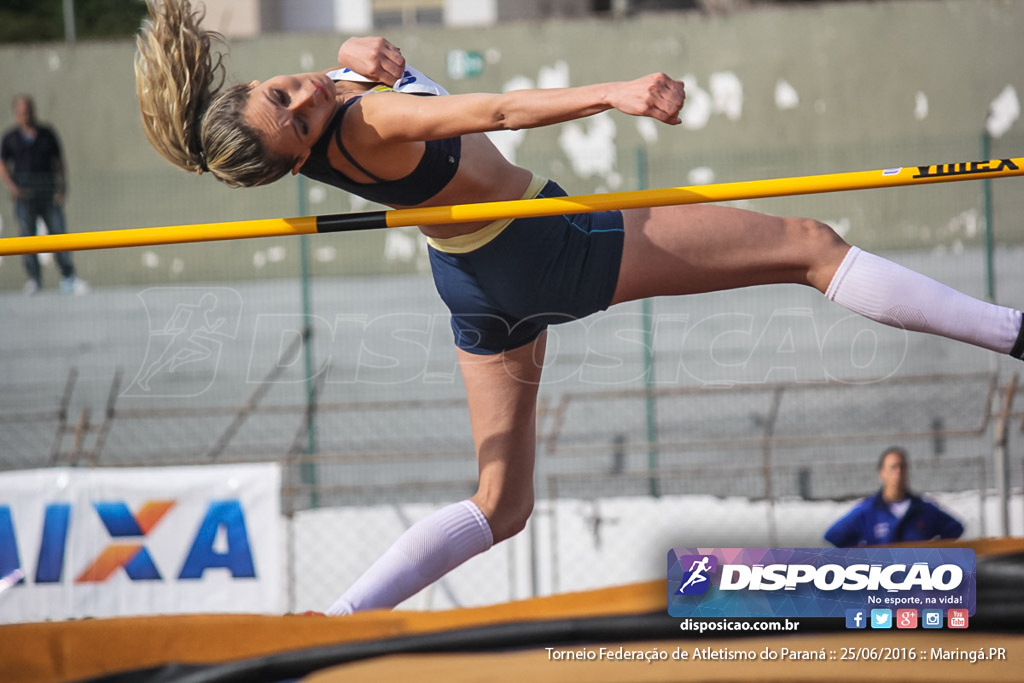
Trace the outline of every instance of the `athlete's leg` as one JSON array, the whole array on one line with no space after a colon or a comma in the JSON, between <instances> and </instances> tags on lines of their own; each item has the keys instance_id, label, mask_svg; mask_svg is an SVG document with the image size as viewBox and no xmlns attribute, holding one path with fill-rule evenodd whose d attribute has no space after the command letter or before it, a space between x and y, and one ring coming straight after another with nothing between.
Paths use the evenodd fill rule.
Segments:
<instances>
[{"instance_id":1,"label":"athlete's leg","mask_svg":"<svg viewBox=\"0 0 1024 683\"><path fill-rule=\"evenodd\" d=\"M414 524L339 597L325 613L332 615L339 615L375 609L391 609L437 580L465 561L491 547L492 539L486 518L471 501L466 500L445 507Z\"/></svg>"},{"instance_id":2,"label":"athlete's leg","mask_svg":"<svg viewBox=\"0 0 1024 683\"><path fill-rule=\"evenodd\" d=\"M479 489L472 499L488 518L495 543L511 537L523 529L533 510L534 498L534 468L536 441L536 406L545 350L546 332L534 341L511 351L495 355L475 355L459 350L458 355L466 390L479 470Z\"/></svg>"},{"instance_id":3,"label":"athlete's leg","mask_svg":"<svg viewBox=\"0 0 1024 683\"><path fill-rule=\"evenodd\" d=\"M854 247L848 253L826 291L826 296L850 310L882 323L915 331L939 335L1019 358L1024 357L1024 334L1021 311L979 300L885 259Z\"/></svg>"},{"instance_id":4,"label":"athlete's leg","mask_svg":"<svg viewBox=\"0 0 1024 683\"><path fill-rule=\"evenodd\" d=\"M622 262L614 303L653 296L690 294L772 283L795 283L813 286L824 292L850 247L825 224L805 219L786 219L744 210L708 205L687 205L623 211L625 235Z\"/></svg>"},{"instance_id":5,"label":"athlete's leg","mask_svg":"<svg viewBox=\"0 0 1024 683\"><path fill-rule=\"evenodd\" d=\"M653 296L714 291L759 284L794 283L812 286L846 308L881 323L949 337L1020 358L1024 349L1021 312L975 299L904 267L847 245L826 224L807 219L782 218L719 206L695 205L624 211L625 241L621 270L614 302Z\"/></svg>"},{"instance_id":6,"label":"athlete's leg","mask_svg":"<svg viewBox=\"0 0 1024 683\"><path fill-rule=\"evenodd\" d=\"M543 358L544 340L543 334L538 340L505 354L479 355L458 351L467 393L480 471L480 489L472 499L448 506L413 525L327 610L328 615L346 614L371 609L392 608L469 559L521 530L533 509L533 468L536 432L536 399Z\"/></svg>"}]
</instances>

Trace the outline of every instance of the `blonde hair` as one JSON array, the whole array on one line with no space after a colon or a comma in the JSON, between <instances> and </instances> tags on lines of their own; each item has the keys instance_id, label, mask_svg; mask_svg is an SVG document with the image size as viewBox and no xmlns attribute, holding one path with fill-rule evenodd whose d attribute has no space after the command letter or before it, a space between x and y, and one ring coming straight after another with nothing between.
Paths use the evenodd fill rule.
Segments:
<instances>
[{"instance_id":1,"label":"blonde hair","mask_svg":"<svg viewBox=\"0 0 1024 683\"><path fill-rule=\"evenodd\" d=\"M246 123L243 113L251 91L247 85L235 85L222 91L225 78L222 53L213 53L213 43L224 43L219 33L202 29L200 25L205 13L202 9L193 9L189 0L147 0L149 15L138 35L135 63L136 86L145 136L158 152L176 166L192 173L210 172L218 179L233 187L250 187L270 183L285 175L295 165L295 160L269 155L257 131Z\"/></svg>"}]
</instances>

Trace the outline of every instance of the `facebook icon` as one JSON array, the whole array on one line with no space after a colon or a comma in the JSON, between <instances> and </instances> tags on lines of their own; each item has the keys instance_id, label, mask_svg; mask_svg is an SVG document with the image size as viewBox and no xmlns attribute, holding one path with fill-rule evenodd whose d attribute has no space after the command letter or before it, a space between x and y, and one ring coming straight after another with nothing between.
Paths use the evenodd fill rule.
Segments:
<instances>
[{"instance_id":1,"label":"facebook icon","mask_svg":"<svg viewBox=\"0 0 1024 683\"><path fill-rule=\"evenodd\" d=\"M865 629L867 625L866 611L862 609L846 609L846 627L849 629Z\"/></svg>"}]
</instances>

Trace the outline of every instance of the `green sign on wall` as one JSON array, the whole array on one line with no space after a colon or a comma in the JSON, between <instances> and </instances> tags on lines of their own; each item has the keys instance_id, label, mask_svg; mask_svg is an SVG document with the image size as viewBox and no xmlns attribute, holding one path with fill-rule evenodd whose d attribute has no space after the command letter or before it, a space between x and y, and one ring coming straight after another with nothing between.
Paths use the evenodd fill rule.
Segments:
<instances>
[{"instance_id":1,"label":"green sign on wall","mask_svg":"<svg viewBox=\"0 0 1024 683\"><path fill-rule=\"evenodd\" d=\"M447 76L451 79L459 80L474 77L478 77L482 74L484 65L484 59L482 54L478 52L471 52L463 50L451 50L447 52L446 65Z\"/></svg>"}]
</instances>

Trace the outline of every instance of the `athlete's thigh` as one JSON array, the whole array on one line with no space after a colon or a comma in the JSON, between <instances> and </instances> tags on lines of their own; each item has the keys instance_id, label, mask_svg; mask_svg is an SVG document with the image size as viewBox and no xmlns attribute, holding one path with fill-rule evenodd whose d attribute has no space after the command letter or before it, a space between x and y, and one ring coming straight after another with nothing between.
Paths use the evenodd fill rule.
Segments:
<instances>
[{"instance_id":1,"label":"athlete's thigh","mask_svg":"<svg viewBox=\"0 0 1024 683\"><path fill-rule=\"evenodd\" d=\"M711 205L686 205L624 211L625 241L621 268L614 303L652 296L689 294L771 283L795 283L813 285L822 290L849 247L823 224L805 219L782 218L745 210Z\"/></svg>"},{"instance_id":2,"label":"athlete's thigh","mask_svg":"<svg viewBox=\"0 0 1024 683\"><path fill-rule=\"evenodd\" d=\"M536 401L543 367L546 332L535 340L519 348L493 355L479 355L458 350L458 357L467 395L474 440L482 479L494 479L490 483L502 489L512 478L518 486L532 481L536 428Z\"/></svg>"}]
</instances>

